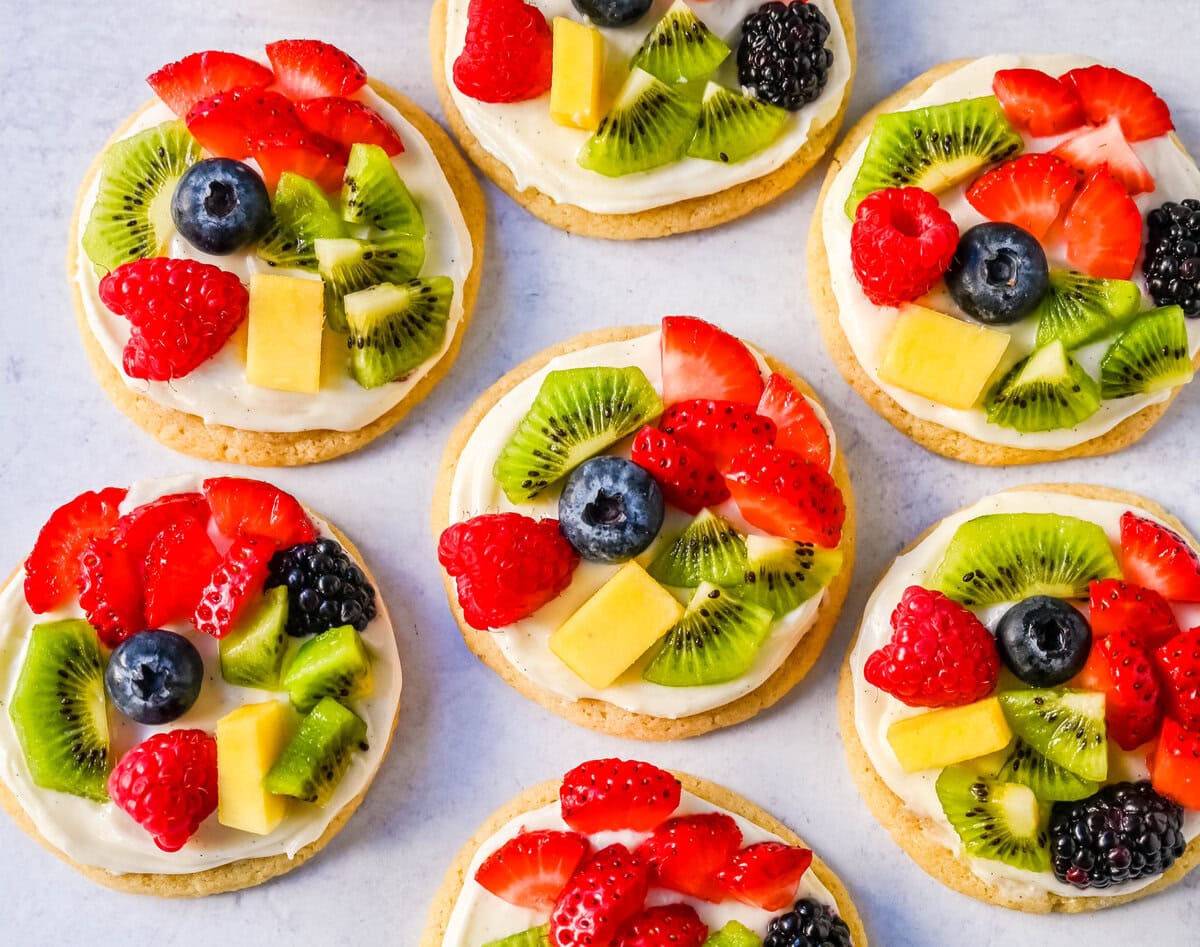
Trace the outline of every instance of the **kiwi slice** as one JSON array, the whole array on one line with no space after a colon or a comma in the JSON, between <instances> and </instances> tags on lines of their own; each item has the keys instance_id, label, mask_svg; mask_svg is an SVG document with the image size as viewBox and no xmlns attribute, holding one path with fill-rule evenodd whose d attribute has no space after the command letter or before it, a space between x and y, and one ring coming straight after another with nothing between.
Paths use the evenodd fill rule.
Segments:
<instances>
[{"instance_id":1,"label":"kiwi slice","mask_svg":"<svg viewBox=\"0 0 1200 947\"><path fill-rule=\"evenodd\" d=\"M640 368L587 367L548 372L531 407L496 460L492 473L512 503L521 503L537 497L545 488L571 472L578 465L641 427L663 411L662 401Z\"/></svg>"},{"instance_id":2,"label":"kiwi slice","mask_svg":"<svg viewBox=\"0 0 1200 947\"><path fill-rule=\"evenodd\" d=\"M1135 313L1140 305L1141 293L1136 283L1126 280L1094 278L1074 271L1050 269L1049 274L1049 287L1034 312L1038 322L1036 346L1041 348L1057 340L1069 351L1116 331L1122 321Z\"/></svg>"},{"instance_id":3,"label":"kiwi slice","mask_svg":"<svg viewBox=\"0 0 1200 947\"><path fill-rule=\"evenodd\" d=\"M1002 513L975 517L958 527L927 585L969 608L1019 601L1034 595L1047 595L1060 598L1087 598L1090 581L1122 576L1105 532L1098 525L1073 517L1050 513Z\"/></svg>"},{"instance_id":4,"label":"kiwi slice","mask_svg":"<svg viewBox=\"0 0 1200 947\"><path fill-rule=\"evenodd\" d=\"M1150 310L1137 316L1113 342L1102 358L1100 365L1100 391L1103 398L1121 398L1137 394L1148 394L1186 384L1194 377L1195 369L1189 353L1189 343L1183 309L1173 305Z\"/></svg>"},{"instance_id":5,"label":"kiwi slice","mask_svg":"<svg viewBox=\"0 0 1200 947\"><path fill-rule=\"evenodd\" d=\"M675 0L645 39L631 60L631 66L645 71L665 83L683 83L703 79L711 75L730 54L730 48L709 29L683 0Z\"/></svg>"},{"instance_id":6,"label":"kiwi slice","mask_svg":"<svg viewBox=\"0 0 1200 947\"><path fill-rule=\"evenodd\" d=\"M398 284L385 283L347 295L344 301L349 340L351 370L357 382L364 388L373 388L403 378L439 351L445 340L454 285L449 277L412 279Z\"/></svg>"},{"instance_id":7,"label":"kiwi slice","mask_svg":"<svg viewBox=\"0 0 1200 947\"><path fill-rule=\"evenodd\" d=\"M730 920L721 928L711 932L703 943L702 947L761 947L762 939L745 925L736 920Z\"/></svg>"},{"instance_id":8,"label":"kiwi slice","mask_svg":"<svg viewBox=\"0 0 1200 947\"><path fill-rule=\"evenodd\" d=\"M724 163L736 163L770 145L779 135L788 119L787 110L710 82L705 86L697 128L686 153L691 157Z\"/></svg>"},{"instance_id":9,"label":"kiwi slice","mask_svg":"<svg viewBox=\"0 0 1200 947\"><path fill-rule=\"evenodd\" d=\"M649 170L676 161L684 156L697 128L701 105L682 91L666 84L641 69L634 69L624 84L612 108L578 153L577 162L581 167L611 177Z\"/></svg>"},{"instance_id":10,"label":"kiwi slice","mask_svg":"<svg viewBox=\"0 0 1200 947\"><path fill-rule=\"evenodd\" d=\"M1043 814L1031 789L1023 784L1003 782L977 775L962 767L949 767L938 776L935 788L945 816L960 838L967 853L975 857L999 861L1017 868L1038 872L1048 871L1050 867L1048 840Z\"/></svg>"},{"instance_id":11,"label":"kiwi slice","mask_svg":"<svg viewBox=\"0 0 1200 947\"><path fill-rule=\"evenodd\" d=\"M843 556L841 549L826 549L810 543L763 536L749 536L745 543L748 563L744 583L733 590L738 597L762 606L781 616L791 611L820 592L841 571Z\"/></svg>"},{"instance_id":12,"label":"kiwi slice","mask_svg":"<svg viewBox=\"0 0 1200 947\"><path fill-rule=\"evenodd\" d=\"M264 779L264 788L270 793L288 796L322 806L328 802L348 768L355 750L366 750L366 725L358 716L331 697L321 699L307 716L303 718L295 735L280 755Z\"/></svg>"},{"instance_id":13,"label":"kiwi slice","mask_svg":"<svg viewBox=\"0 0 1200 947\"><path fill-rule=\"evenodd\" d=\"M106 783L111 764L104 679L104 661L95 630L85 621L77 618L34 625L30 635L25 656L8 711L35 785L101 802L108 802Z\"/></svg>"},{"instance_id":14,"label":"kiwi slice","mask_svg":"<svg viewBox=\"0 0 1200 947\"><path fill-rule=\"evenodd\" d=\"M1024 146L1022 136L1009 124L997 99L993 95L905 111L882 114L875 122L863 159L845 206L846 214L853 219L859 203L869 194L884 188L914 186L937 193L964 181L986 165L1009 158L1021 152Z\"/></svg>"},{"instance_id":15,"label":"kiwi slice","mask_svg":"<svg viewBox=\"0 0 1200 947\"><path fill-rule=\"evenodd\" d=\"M993 387L986 397L984 407L989 422L1025 433L1056 430L1073 427L1098 411L1101 401L1101 391L1095 380L1068 354L1061 340L1055 340L1018 363Z\"/></svg>"},{"instance_id":16,"label":"kiwi slice","mask_svg":"<svg viewBox=\"0 0 1200 947\"><path fill-rule=\"evenodd\" d=\"M1050 801L1075 801L1086 798L1099 789L1099 782L1084 779L1048 759L1027 742L1017 738L998 772L998 778L1006 782L1019 783L1028 786L1039 800Z\"/></svg>"},{"instance_id":17,"label":"kiwi slice","mask_svg":"<svg viewBox=\"0 0 1200 947\"><path fill-rule=\"evenodd\" d=\"M644 680L665 686L681 687L717 684L736 679L748 670L769 632L773 616L767 608L737 598L709 582L700 584L679 621L668 631L658 651L643 672Z\"/></svg>"},{"instance_id":18,"label":"kiwi slice","mask_svg":"<svg viewBox=\"0 0 1200 947\"><path fill-rule=\"evenodd\" d=\"M647 570L652 577L664 585L676 587L694 588L706 581L721 586L735 586L745 580L748 567L745 538L726 519L706 509L700 512L687 527L673 542L658 553Z\"/></svg>"},{"instance_id":19,"label":"kiwi slice","mask_svg":"<svg viewBox=\"0 0 1200 947\"><path fill-rule=\"evenodd\" d=\"M1002 710L1013 732L1047 759L1083 779L1100 782L1107 778L1108 762L1105 716L1105 698L1102 693L1064 689L1029 689L1010 691L999 695Z\"/></svg>"},{"instance_id":20,"label":"kiwi slice","mask_svg":"<svg viewBox=\"0 0 1200 947\"><path fill-rule=\"evenodd\" d=\"M286 586L279 586L266 591L258 603L237 620L230 632L219 641L219 655L222 677L228 683L238 686L275 690L279 687L281 667L289 645L285 631L288 613L288 595Z\"/></svg>"},{"instance_id":21,"label":"kiwi slice","mask_svg":"<svg viewBox=\"0 0 1200 947\"><path fill-rule=\"evenodd\" d=\"M352 146L344 177L342 194L343 216L348 223L363 224L382 230L424 237L426 230L421 212L387 154L379 145L357 143Z\"/></svg>"},{"instance_id":22,"label":"kiwi slice","mask_svg":"<svg viewBox=\"0 0 1200 947\"><path fill-rule=\"evenodd\" d=\"M350 624L326 630L304 642L290 661L281 681L282 688L288 691L293 705L302 713L310 710L322 699L328 697L344 702L367 696L372 692L371 659L357 631Z\"/></svg>"},{"instance_id":23,"label":"kiwi slice","mask_svg":"<svg viewBox=\"0 0 1200 947\"><path fill-rule=\"evenodd\" d=\"M482 947L549 947L549 923L485 943Z\"/></svg>"},{"instance_id":24,"label":"kiwi slice","mask_svg":"<svg viewBox=\"0 0 1200 947\"><path fill-rule=\"evenodd\" d=\"M318 239L333 239L345 237L347 233L341 217L331 204L325 192L315 182L291 172L284 172L280 176L271 204L272 224L257 246L256 255L271 266L316 271L318 266L314 243Z\"/></svg>"},{"instance_id":25,"label":"kiwi slice","mask_svg":"<svg viewBox=\"0 0 1200 947\"><path fill-rule=\"evenodd\" d=\"M314 246L319 272L324 281L324 313L327 324L337 332L347 332L344 296L383 283L402 283L417 277L424 262L425 254L424 238L395 233L368 240L348 238L315 240Z\"/></svg>"},{"instance_id":26,"label":"kiwi slice","mask_svg":"<svg viewBox=\"0 0 1200 947\"><path fill-rule=\"evenodd\" d=\"M137 133L114 144L105 155L101 168L97 196L82 238L83 250L100 271L111 271L124 262L162 254L173 230L170 204L177 182L187 168L200 159L202 149L181 121L170 121Z\"/></svg>"}]
</instances>

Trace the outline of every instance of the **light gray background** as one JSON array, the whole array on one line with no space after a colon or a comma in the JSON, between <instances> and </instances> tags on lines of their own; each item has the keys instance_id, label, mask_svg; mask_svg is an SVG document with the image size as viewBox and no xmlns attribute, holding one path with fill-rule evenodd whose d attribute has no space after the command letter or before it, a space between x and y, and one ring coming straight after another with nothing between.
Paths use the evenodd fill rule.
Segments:
<instances>
[{"instance_id":1,"label":"light gray background","mask_svg":"<svg viewBox=\"0 0 1200 947\"><path fill-rule=\"evenodd\" d=\"M520 789L596 755L638 756L709 777L754 799L801 833L846 881L877 945L1104 943L1196 944L1200 871L1163 896L1095 916L1044 919L1009 912L953 894L915 867L867 812L847 773L834 715L837 670L873 581L898 550L930 522L990 491L1026 482L1060 480L1097 482L1148 493L1200 528L1195 471L1200 384L1189 387L1150 435L1120 456L1022 469L978 469L927 454L874 415L844 383L824 352L808 301L803 250L824 165L768 210L712 232L636 244L599 242L562 233L537 222L491 186L484 289L460 359L448 378L400 427L354 456L314 468L268 471L267 475L342 526L368 557L394 615L407 680L395 744L360 812L318 858L293 874L244 893L173 902L116 894L84 880L0 817L0 942L19 944L415 944L445 867L482 819ZM811 676L775 709L740 727L682 743L644 746L583 731L521 698L469 654L446 607L428 521L437 458L455 421L490 382L528 356L579 331L655 319L668 312L701 314L770 349L811 380L833 417L854 478L860 528L855 582L836 634ZM141 79L159 65L201 48L255 52L273 38L312 36L332 41L440 118L427 53L427 4L413 0L289 0L101 3L0 0L0 549L7 564L23 558L50 509L86 489L190 469L236 474L237 468L201 464L161 447L118 412L94 382L77 337L64 270L67 225L81 176L111 131L148 93ZM1184 142L1200 149L1196 41L1200 34L1200 6L1190 0L1014 2L1010 0L857 0L859 64L849 121L923 70L948 58L1011 51L1084 51L1143 76L1167 99Z\"/></svg>"}]
</instances>

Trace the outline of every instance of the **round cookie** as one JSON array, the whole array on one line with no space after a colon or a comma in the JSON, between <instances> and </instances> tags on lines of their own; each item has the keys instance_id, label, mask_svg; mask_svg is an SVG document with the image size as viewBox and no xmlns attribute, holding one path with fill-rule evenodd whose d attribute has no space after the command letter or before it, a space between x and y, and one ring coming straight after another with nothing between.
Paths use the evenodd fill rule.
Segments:
<instances>
[{"instance_id":1,"label":"round cookie","mask_svg":"<svg viewBox=\"0 0 1200 947\"><path fill-rule=\"evenodd\" d=\"M859 736L855 722L854 691L851 657L861 632L861 625L848 649L840 673L838 697L839 725L850 771L867 806L896 842L925 872L952 889L985 902L1030 913L1083 913L1123 904L1165 890L1200 864L1200 837L1191 840L1185 853L1167 872L1146 887L1129 894L1064 898L1050 891L1020 898L985 882L948 848L929 836L928 822L918 816L887 786L874 767ZM1058 484L1033 484L1014 488L1010 491L1049 492L1128 504L1145 510L1164 520L1194 546L1198 543L1179 520L1155 502L1130 492L1087 484ZM922 542L939 524L935 522L897 555L905 555Z\"/></svg>"},{"instance_id":2,"label":"round cookie","mask_svg":"<svg viewBox=\"0 0 1200 947\"><path fill-rule=\"evenodd\" d=\"M67 272L84 347L98 381L118 408L148 433L168 447L201 459L258 466L294 466L320 462L357 450L392 428L443 379L456 359L476 301L483 262L486 207L480 187L469 166L447 134L415 103L378 80L368 79L368 85L421 133L435 154L460 207L470 234L473 255L471 268L462 290L463 312L446 352L400 401L376 419L355 431L313 430L298 432L261 432L205 422L201 417L161 404L131 389L106 355L89 326L76 273L78 266L80 219L85 196L99 172L106 150L123 135L156 100L146 103L115 132L89 168L77 197L68 243Z\"/></svg>"},{"instance_id":3,"label":"round cookie","mask_svg":"<svg viewBox=\"0 0 1200 947\"><path fill-rule=\"evenodd\" d=\"M434 83L450 126L463 149L490 180L533 215L555 227L586 236L618 240L647 239L710 228L744 216L788 191L823 158L840 128L850 96L856 64L855 22L850 0L833 0L845 33L851 60L851 72L837 114L827 123L813 130L804 146L777 169L752 180L711 194L628 214L601 214L558 202L536 188L519 189L510 168L487 151L470 130L454 102L447 81L445 72L447 0L435 0L431 13L430 44Z\"/></svg>"},{"instance_id":4,"label":"round cookie","mask_svg":"<svg viewBox=\"0 0 1200 947\"><path fill-rule=\"evenodd\" d=\"M808 674L832 633L846 595L853 570L855 539L855 520L853 496L845 457L839 449L833 463L833 475L843 495L847 509L841 545L844 557L842 569L828 587L814 623L781 666L758 688L723 706L697 714L671 719L634 712L591 697L571 700L547 690L516 670L496 645L492 632L475 630L466 621L455 592L455 581L442 569L442 577L451 609L469 649L519 693L574 723L615 736L651 741L664 741L691 737L747 720L778 701ZM585 333L539 353L501 378L478 398L454 429L444 453L434 494L432 522L435 537L450 525L450 490L461 451L480 422L504 394L562 354L606 343L632 339L656 331L653 326L608 329ZM764 357L771 370L783 374L800 392L815 399L815 392L794 371L768 354Z\"/></svg>"}]
</instances>

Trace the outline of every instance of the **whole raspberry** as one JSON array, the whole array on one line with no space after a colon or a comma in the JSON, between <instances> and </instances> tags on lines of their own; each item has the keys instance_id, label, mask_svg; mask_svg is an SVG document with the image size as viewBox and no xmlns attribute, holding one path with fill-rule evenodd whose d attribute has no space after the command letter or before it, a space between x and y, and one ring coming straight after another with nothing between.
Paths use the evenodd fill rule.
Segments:
<instances>
[{"instance_id":1,"label":"whole raspberry","mask_svg":"<svg viewBox=\"0 0 1200 947\"><path fill-rule=\"evenodd\" d=\"M552 32L544 16L536 7L521 0L470 0L464 47L453 66L454 82L459 91L477 100L493 103L515 102L537 97L550 89L552 70Z\"/></svg>"},{"instance_id":2,"label":"whole raspberry","mask_svg":"<svg viewBox=\"0 0 1200 947\"><path fill-rule=\"evenodd\" d=\"M942 209L934 195L917 187L883 189L868 195L858 206L851 234L851 260L856 277L870 301L881 306L895 306L918 298L930 290L948 268L957 246L959 234L957 226L949 213Z\"/></svg>"},{"instance_id":3,"label":"whole raspberry","mask_svg":"<svg viewBox=\"0 0 1200 947\"><path fill-rule=\"evenodd\" d=\"M904 593L891 618L893 633L890 642L868 656L864 669L866 680L910 706L937 707L965 705L986 697L996 686L1000 661L994 638L984 625L968 610L940 593L912 585Z\"/></svg>"},{"instance_id":4,"label":"whole raspberry","mask_svg":"<svg viewBox=\"0 0 1200 947\"><path fill-rule=\"evenodd\" d=\"M174 852L181 848L217 806L218 797L216 740L203 731L195 729L182 729L154 735L125 753L109 776L108 793L113 802L151 834L157 846L165 852Z\"/></svg>"},{"instance_id":5,"label":"whole raspberry","mask_svg":"<svg viewBox=\"0 0 1200 947\"><path fill-rule=\"evenodd\" d=\"M500 628L526 617L554 598L566 588L580 557L561 534L556 519L537 520L515 513L481 515L450 527L441 534L438 551L439 561L456 581L459 602L468 623L478 629Z\"/></svg>"}]
</instances>

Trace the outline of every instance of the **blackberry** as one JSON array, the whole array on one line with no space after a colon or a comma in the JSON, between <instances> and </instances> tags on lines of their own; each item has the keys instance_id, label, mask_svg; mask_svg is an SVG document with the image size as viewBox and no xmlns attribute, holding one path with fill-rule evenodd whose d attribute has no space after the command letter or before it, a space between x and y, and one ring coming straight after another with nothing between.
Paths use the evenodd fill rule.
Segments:
<instances>
[{"instance_id":1,"label":"blackberry","mask_svg":"<svg viewBox=\"0 0 1200 947\"><path fill-rule=\"evenodd\" d=\"M818 97L826 84L833 55L824 45L830 33L830 24L820 10L810 3L794 0L790 3L768 2L744 19L737 57L739 82L750 95L794 112Z\"/></svg>"},{"instance_id":2,"label":"blackberry","mask_svg":"<svg viewBox=\"0 0 1200 947\"><path fill-rule=\"evenodd\" d=\"M1186 199L1180 203L1168 202L1150 212L1147 218L1148 235L1143 269L1149 291L1157 306L1178 305L1190 319L1200 316L1200 200Z\"/></svg>"},{"instance_id":3,"label":"blackberry","mask_svg":"<svg viewBox=\"0 0 1200 947\"><path fill-rule=\"evenodd\" d=\"M1148 782L1121 782L1106 786L1091 796L1079 801L1054 803L1050 819L1050 848L1055 877L1078 888L1103 888L1163 873L1184 853L1186 845L1182 832L1183 808L1159 795Z\"/></svg>"},{"instance_id":4,"label":"blackberry","mask_svg":"<svg viewBox=\"0 0 1200 947\"><path fill-rule=\"evenodd\" d=\"M288 615L286 629L289 635L300 637L323 632L331 628L349 625L361 632L376 614L374 589L362 571L339 544L331 539L322 539L312 542L298 544L276 552L271 560L267 588L283 585L288 589Z\"/></svg>"},{"instance_id":5,"label":"blackberry","mask_svg":"<svg viewBox=\"0 0 1200 947\"><path fill-rule=\"evenodd\" d=\"M812 899L802 899L795 902L793 910L771 919L762 947L854 947L849 927L828 907Z\"/></svg>"}]
</instances>

